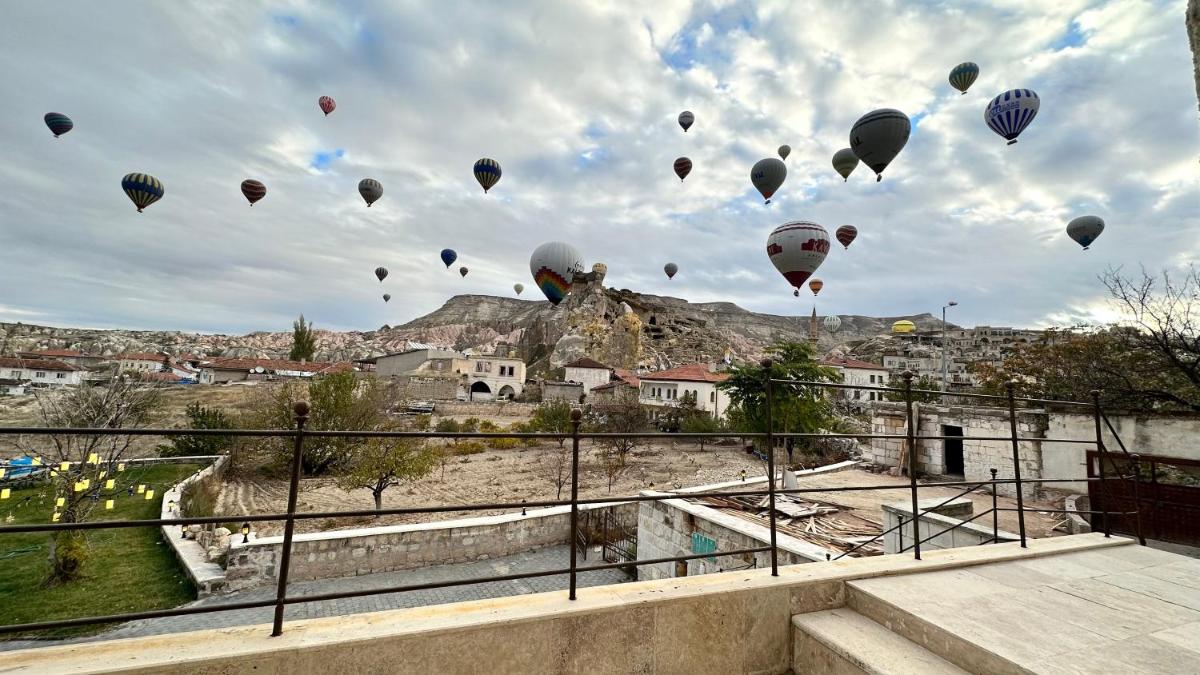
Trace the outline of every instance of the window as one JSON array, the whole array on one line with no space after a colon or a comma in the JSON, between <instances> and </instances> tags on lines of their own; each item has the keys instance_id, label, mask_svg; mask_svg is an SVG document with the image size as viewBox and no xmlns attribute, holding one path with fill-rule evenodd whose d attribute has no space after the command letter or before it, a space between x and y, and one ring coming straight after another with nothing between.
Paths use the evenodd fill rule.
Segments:
<instances>
[{"instance_id":1,"label":"window","mask_svg":"<svg viewBox=\"0 0 1200 675\"><path fill-rule=\"evenodd\" d=\"M869 382L872 384L874 384L876 380L875 375L874 376L873 374L869 376Z\"/></svg>"},{"instance_id":2,"label":"window","mask_svg":"<svg viewBox=\"0 0 1200 675\"><path fill-rule=\"evenodd\" d=\"M18 378L22 375L20 370L11 370L10 373L10 377L13 378Z\"/></svg>"},{"instance_id":3,"label":"window","mask_svg":"<svg viewBox=\"0 0 1200 675\"><path fill-rule=\"evenodd\" d=\"M37 371L36 373L35 371L35 377L38 378L45 378L46 374L46 373L41 371Z\"/></svg>"},{"instance_id":4,"label":"window","mask_svg":"<svg viewBox=\"0 0 1200 675\"><path fill-rule=\"evenodd\" d=\"M709 399L711 403L715 403L715 391L711 392L710 391L710 395Z\"/></svg>"},{"instance_id":5,"label":"window","mask_svg":"<svg viewBox=\"0 0 1200 675\"><path fill-rule=\"evenodd\" d=\"M66 374L61 372L57 373L56 374L56 379L64 379L66 378Z\"/></svg>"}]
</instances>

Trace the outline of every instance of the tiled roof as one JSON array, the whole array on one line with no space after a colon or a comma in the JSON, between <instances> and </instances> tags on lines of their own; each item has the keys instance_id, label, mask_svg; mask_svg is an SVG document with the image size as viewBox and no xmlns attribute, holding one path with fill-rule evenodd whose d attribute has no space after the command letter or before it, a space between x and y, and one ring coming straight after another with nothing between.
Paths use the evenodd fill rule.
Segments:
<instances>
[{"instance_id":1,"label":"tiled roof","mask_svg":"<svg viewBox=\"0 0 1200 675\"><path fill-rule=\"evenodd\" d=\"M85 356L82 352L66 349L49 349L19 353L30 358L59 358L78 357Z\"/></svg>"},{"instance_id":2,"label":"tiled roof","mask_svg":"<svg viewBox=\"0 0 1200 675\"><path fill-rule=\"evenodd\" d=\"M143 381L150 381L170 383L176 383L181 382L183 378L173 373L157 371L138 373L137 378Z\"/></svg>"},{"instance_id":3,"label":"tiled roof","mask_svg":"<svg viewBox=\"0 0 1200 675\"><path fill-rule=\"evenodd\" d=\"M164 358L168 358L166 354L160 353L132 352L134 353L123 353L112 356L111 359L116 360L154 361L161 364Z\"/></svg>"},{"instance_id":4,"label":"tiled roof","mask_svg":"<svg viewBox=\"0 0 1200 675\"><path fill-rule=\"evenodd\" d=\"M48 371L77 371L81 369L69 364L59 361L50 359L25 359L6 357L0 357L0 368L13 368Z\"/></svg>"},{"instance_id":5,"label":"tiled roof","mask_svg":"<svg viewBox=\"0 0 1200 675\"><path fill-rule=\"evenodd\" d=\"M724 381L730 376L726 373L712 372L708 364L690 364L645 375L639 378L643 381L676 381L707 382L714 383Z\"/></svg>"},{"instance_id":6,"label":"tiled roof","mask_svg":"<svg viewBox=\"0 0 1200 675\"><path fill-rule=\"evenodd\" d=\"M564 365L564 368L579 368L598 369L611 370L609 366L588 357L583 357Z\"/></svg>"},{"instance_id":7,"label":"tiled roof","mask_svg":"<svg viewBox=\"0 0 1200 675\"><path fill-rule=\"evenodd\" d=\"M860 360L845 358L831 358L823 361L823 365L833 366L837 366L845 368L859 369L886 370L882 365L865 362Z\"/></svg>"},{"instance_id":8,"label":"tiled roof","mask_svg":"<svg viewBox=\"0 0 1200 675\"><path fill-rule=\"evenodd\" d=\"M613 374L618 380L630 385L635 386L639 386L639 379L633 371L627 369L617 368L613 370Z\"/></svg>"}]
</instances>

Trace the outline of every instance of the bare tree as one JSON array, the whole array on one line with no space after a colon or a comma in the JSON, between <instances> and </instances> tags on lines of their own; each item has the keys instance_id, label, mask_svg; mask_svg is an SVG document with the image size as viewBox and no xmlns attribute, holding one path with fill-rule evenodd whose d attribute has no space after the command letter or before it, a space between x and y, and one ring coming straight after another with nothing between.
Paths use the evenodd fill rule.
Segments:
<instances>
[{"instance_id":1,"label":"bare tree","mask_svg":"<svg viewBox=\"0 0 1200 675\"><path fill-rule=\"evenodd\" d=\"M572 453L570 448L560 447L555 449L551 449L548 454L544 455L537 469L537 473L548 480L556 488L556 499L561 499L561 494L564 487L570 480L570 472Z\"/></svg>"},{"instance_id":2,"label":"bare tree","mask_svg":"<svg viewBox=\"0 0 1200 675\"><path fill-rule=\"evenodd\" d=\"M615 446L609 445L602 445L597 454L600 460L607 484L607 492L611 494L613 485L618 477L623 474L627 467L624 456L619 452Z\"/></svg>"},{"instance_id":3,"label":"bare tree","mask_svg":"<svg viewBox=\"0 0 1200 675\"><path fill-rule=\"evenodd\" d=\"M53 458L51 474L55 497L64 500L56 512L60 523L77 523L85 521L101 497L114 495L113 480L133 440L131 435L119 434L51 434L49 453ZM34 392L41 419L46 427L118 430L143 426L161 404L160 387L115 376L105 387L76 387ZM59 530L51 536L49 551L51 571L46 583L65 583L77 578L87 557L85 537L82 530Z\"/></svg>"}]
</instances>

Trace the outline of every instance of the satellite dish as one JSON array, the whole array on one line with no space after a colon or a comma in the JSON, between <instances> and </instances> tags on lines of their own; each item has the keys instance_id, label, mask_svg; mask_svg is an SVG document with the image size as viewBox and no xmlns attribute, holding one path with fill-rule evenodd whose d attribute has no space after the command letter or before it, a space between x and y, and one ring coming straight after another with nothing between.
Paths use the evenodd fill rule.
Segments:
<instances>
[{"instance_id":1,"label":"satellite dish","mask_svg":"<svg viewBox=\"0 0 1200 675\"><path fill-rule=\"evenodd\" d=\"M265 372L264 368L260 366L257 366L253 368L253 372L261 374L261 373Z\"/></svg>"}]
</instances>

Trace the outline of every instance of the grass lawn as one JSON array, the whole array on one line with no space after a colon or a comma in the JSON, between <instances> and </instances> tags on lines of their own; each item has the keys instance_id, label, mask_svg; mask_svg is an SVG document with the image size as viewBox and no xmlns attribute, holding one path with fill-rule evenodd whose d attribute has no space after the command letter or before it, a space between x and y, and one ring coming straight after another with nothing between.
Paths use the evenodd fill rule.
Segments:
<instances>
[{"instance_id":1,"label":"grass lawn","mask_svg":"<svg viewBox=\"0 0 1200 675\"><path fill-rule=\"evenodd\" d=\"M196 592L156 526L85 531L90 555L83 568L83 579L62 586L42 586L48 570L49 533L0 534L0 625L4 625L169 608L194 600ZM154 465L117 474L118 485L145 483L156 489L156 499L148 501L141 495L120 494L110 512L101 501L91 513L91 520L144 519L157 518L162 495L168 487L200 468L194 465ZM11 523L50 523L54 505L49 483L35 487L13 491L9 499L0 501L0 518L12 518ZM105 627L94 625L40 633L42 637L93 634ZM13 639L18 635L0 635L0 639Z\"/></svg>"}]
</instances>

